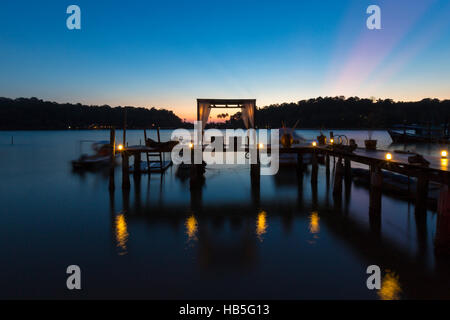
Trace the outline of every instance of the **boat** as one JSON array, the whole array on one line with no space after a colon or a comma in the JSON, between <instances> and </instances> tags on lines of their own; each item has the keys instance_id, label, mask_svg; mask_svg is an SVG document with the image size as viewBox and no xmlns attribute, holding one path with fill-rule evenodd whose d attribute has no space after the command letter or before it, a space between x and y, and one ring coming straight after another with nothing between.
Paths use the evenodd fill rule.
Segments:
<instances>
[{"instance_id":1,"label":"boat","mask_svg":"<svg viewBox=\"0 0 450 320\"><path fill-rule=\"evenodd\" d=\"M449 129L448 125L438 126L431 126L409 125L397 125L387 130L392 139L393 143L431 143L450 144L450 138Z\"/></svg>"},{"instance_id":2,"label":"boat","mask_svg":"<svg viewBox=\"0 0 450 320\"><path fill-rule=\"evenodd\" d=\"M80 143L80 151L81 151L83 143L89 142L93 142L91 146L95 153L94 155L82 154L78 159L71 161L74 170L88 170L97 169L106 166L110 165L111 161L111 154L113 149L108 141L101 141L81 140Z\"/></svg>"}]
</instances>

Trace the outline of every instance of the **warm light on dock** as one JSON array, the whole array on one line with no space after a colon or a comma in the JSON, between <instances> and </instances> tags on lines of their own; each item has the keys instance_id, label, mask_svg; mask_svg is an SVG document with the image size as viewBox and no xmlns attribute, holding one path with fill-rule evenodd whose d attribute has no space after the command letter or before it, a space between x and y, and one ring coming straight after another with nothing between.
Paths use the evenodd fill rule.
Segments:
<instances>
[{"instance_id":1,"label":"warm light on dock","mask_svg":"<svg viewBox=\"0 0 450 320\"><path fill-rule=\"evenodd\" d=\"M258 146L259 149L263 149L264 145L261 143L259 143Z\"/></svg>"},{"instance_id":2,"label":"warm light on dock","mask_svg":"<svg viewBox=\"0 0 450 320\"><path fill-rule=\"evenodd\" d=\"M312 144L313 147L316 147L317 146L317 142L315 141L313 141Z\"/></svg>"},{"instance_id":3,"label":"warm light on dock","mask_svg":"<svg viewBox=\"0 0 450 320\"><path fill-rule=\"evenodd\" d=\"M392 160L392 154L391 153L387 153L385 156L386 160Z\"/></svg>"},{"instance_id":4,"label":"warm light on dock","mask_svg":"<svg viewBox=\"0 0 450 320\"><path fill-rule=\"evenodd\" d=\"M444 159L446 159L448 155L448 152L446 150L442 150L441 153L441 157Z\"/></svg>"},{"instance_id":5,"label":"warm light on dock","mask_svg":"<svg viewBox=\"0 0 450 320\"><path fill-rule=\"evenodd\" d=\"M334 139L330 139L330 144L333 144L334 143Z\"/></svg>"},{"instance_id":6,"label":"warm light on dock","mask_svg":"<svg viewBox=\"0 0 450 320\"><path fill-rule=\"evenodd\" d=\"M123 146L122 144L119 144L117 147L118 150L121 151L122 151L124 147Z\"/></svg>"},{"instance_id":7,"label":"warm light on dock","mask_svg":"<svg viewBox=\"0 0 450 320\"><path fill-rule=\"evenodd\" d=\"M194 145L193 143L189 143L189 148L192 149L193 149Z\"/></svg>"}]
</instances>

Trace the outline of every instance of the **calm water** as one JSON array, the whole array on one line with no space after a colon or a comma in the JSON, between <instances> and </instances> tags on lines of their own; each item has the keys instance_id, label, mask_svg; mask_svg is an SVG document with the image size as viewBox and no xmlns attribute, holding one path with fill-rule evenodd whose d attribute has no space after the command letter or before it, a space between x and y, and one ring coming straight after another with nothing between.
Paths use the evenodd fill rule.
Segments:
<instances>
[{"instance_id":1,"label":"calm water","mask_svg":"<svg viewBox=\"0 0 450 320\"><path fill-rule=\"evenodd\" d=\"M332 192L325 179L325 168L320 167L317 189L312 188L308 170L299 184L293 169L281 170L277 176L262 176L259 199L251 189L249 168L245 166L211 167L206 170L206 181L201 194L191 194L188 175L172 167L163 175L142 176L141 181L133 181L130 192L122 193L120 167L116 167L116 191L111 195L108 190L108 173L102 172L79 174L72 172L69 161L78 157L80 152L79 140L109 140L109 131L38 131L4 132L0 133L0 194L2 230L0 234L1 251L0 298L176 298L333 299L450 298L450 262L444 258L436 258L433 251L433 242L436 230L436 212L428 211L424 219L415 216L413 203L385 196L382 200L381 232L374 229L369 219L369 195L367 189L352 185L340 205L333 202ZM369 291L366 286L366 267L373 264L379 265L383 271L383 285L380 291ZM66 267L73 264L80 265L82 272L82 291L72 292L66 289ZM381 147L435 153L440 146L390 146L390 138L385 132L377 131L374 135ZM343 132L361 145L368 133L359 131ZM143 138L142 131L128 131L129 144L138 144ZM305 138L312 138L318 134L314 131L299 131ZM162 131L162 140L167 140L171 132ZM88 151L89 143L83 147Z\"/></svg>"}]
</instances>

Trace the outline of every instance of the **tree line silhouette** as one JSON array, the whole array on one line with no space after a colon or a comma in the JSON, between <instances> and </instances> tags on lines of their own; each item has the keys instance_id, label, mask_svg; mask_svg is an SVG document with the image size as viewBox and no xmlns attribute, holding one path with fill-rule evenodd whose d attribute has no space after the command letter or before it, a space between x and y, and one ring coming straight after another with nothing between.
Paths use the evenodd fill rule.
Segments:
<instances>
[{"instance_id":1,"label":"tree line silhouette","mask_svg":"<svg viewBox=\"0 0 450 320\"><path fill-rule=\"evenodd\" d=\"M361 99L357 97L351 97L347 99L340 97L320 97L314 99L304 100L294 103L284 103L271 105L256 109L255 123L258 128L279 128L284 122L287 127L293 126L298 119L299 121L298 128L353 128L357 129L388 128L396 124L446 124L450 119L450 100L426 99L415 102L395 102L390 99L381 100L367 99ZM230 117L224 126L241 127L240 112Z\"/></svg>"},{"instance_id":2,"label":"tree line silhouette","mask_svg":"<svg viewBox=\"0 0 450 320\"><path fill-rule=\"evenodd\" d=\"M257 108L255 116L255 123L257 128L279 128L283 123L289 127L299 120L298 128L352 128L356 129L387 128L395 124L407 123L412 124L446 124L450 119L450 100L426 99L414 102L395 102L390 99L381 100L337 97L314 98L293 103L283 103ZM124 110L127 109L127 127L131 129L146 128L157 126L164 128L191 128L192 124L183 121L171 111L165 109L128 107L92 106L77 104L49 102L34 98L20 98L16 99L0 98L0 130L31 129L97 129L113 127L123 128ZM237 112L223 123L210 124L206 127L233 128L242 128L241 112Z\"/></svg>"},{"instance_id":3,"label":"tree line silhouette","mask_svg":"<svg viewBox=\"0 0 450 320\"><path fill-rule=\"evenodd\" d=\"M0 129L6 130L25 129L98 129L111 127L122 128L124 121L124 109L126 109L127 119L127 127L131 129L138 128L149 128L153 126L159 126L167 128L177 128L185 126L182 120L171 111L165 109L126 107L111 107L107 105L99 106L90 106L79 104L49 102L34 98L20 98L16 99L0 98Z\"/></svg>"}]
</instances>

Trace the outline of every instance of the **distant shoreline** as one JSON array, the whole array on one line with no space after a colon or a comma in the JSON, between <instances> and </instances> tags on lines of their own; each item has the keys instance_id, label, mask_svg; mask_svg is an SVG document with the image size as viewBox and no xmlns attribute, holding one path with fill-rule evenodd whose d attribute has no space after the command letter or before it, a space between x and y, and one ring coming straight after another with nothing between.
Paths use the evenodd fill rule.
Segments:
<instances>
[{"instance_id":1,"label":"distant shoreline","mask_svg":"<svg viewBox=\"0 0 450 320\"><path fill-rule=\"evenodd\" d=\"M111 130L106 128L96 129L87 128L71 129L56 129L58 128L52 129L1 129L0 127L0 132L13 131L108 131ZM318 130L327 131L340 130L353 131L385 131L390 128L377 128L373 129L361 128L297 128L294 130L315 130L320 131ZM128 128L125 130L133 131L140 130L144 130L144 128ZM180 128L160 128L160 130L175 130ZM145 128L147 131L158 130L155 128ZM279 128L255 128L258 129L282 129L281 127ZM123 128L115 128L115 130L119 131L123 130ZM220 130L231 129L233 128L218 128ZM188 130L194 129L192 128L181 127Z\"/></svg>"}]
</instances>

